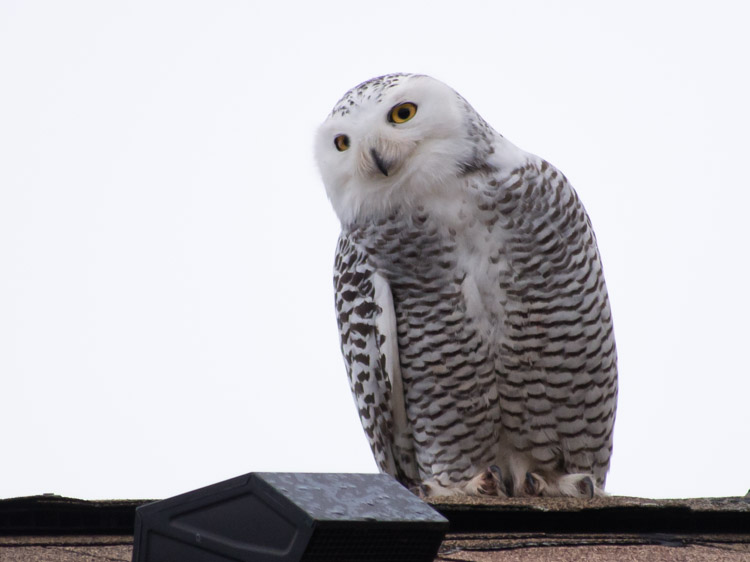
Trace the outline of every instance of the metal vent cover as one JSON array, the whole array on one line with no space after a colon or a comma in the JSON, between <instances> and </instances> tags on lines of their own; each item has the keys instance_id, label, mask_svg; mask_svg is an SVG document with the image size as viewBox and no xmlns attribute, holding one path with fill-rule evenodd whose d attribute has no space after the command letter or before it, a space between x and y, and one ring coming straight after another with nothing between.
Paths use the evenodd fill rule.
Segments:
<instances>
[{"instance_id":1,"label":"metal vent cover","mask_svg":"<svg viewBox=\"0 0 750 562\"><path fill-rule=\"evenodd\" d=\"M448 521L386 474L251 473L165 500L139 507L136 512L133 562L274 562L278 561L331 562L343 561L392 562L432 562L448 526Z\"/></svg>"}]
</instances>

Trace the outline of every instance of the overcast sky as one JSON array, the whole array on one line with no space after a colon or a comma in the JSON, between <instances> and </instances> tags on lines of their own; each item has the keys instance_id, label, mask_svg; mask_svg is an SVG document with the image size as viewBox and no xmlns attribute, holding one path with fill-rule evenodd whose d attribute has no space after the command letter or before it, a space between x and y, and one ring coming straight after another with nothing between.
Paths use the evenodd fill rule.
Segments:
<instances>
[{"instance_id":1,"label":"overcast sky","mask_svg":"<svg viewBox=\"0 0 750 562\"><path fill-rule=\"evenodd\" d=\"M620 360L620 395L608 492L616 494L660 497L744 495L750 487L749 273L750 36L748 4L740 2L376 2L58 1L0 1L0 498L50 492L86 498L162 498L251 471L375 471L349 390L333 312L332 263L338 228L311 155L315 129L346 90L370 77L396 71L427 73L453 86L507 139L557 165L568 176L588 209L597 233L611 299Z\"/></svg>"}]
</instances>

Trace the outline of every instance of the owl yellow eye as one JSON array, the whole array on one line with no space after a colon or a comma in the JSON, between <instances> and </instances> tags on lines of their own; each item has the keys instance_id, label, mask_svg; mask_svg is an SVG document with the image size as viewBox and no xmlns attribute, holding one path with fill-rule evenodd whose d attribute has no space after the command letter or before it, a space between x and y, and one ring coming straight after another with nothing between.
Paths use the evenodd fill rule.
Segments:
<instances>
[{"instance_id":1,"label":"owl yellow eye","mask_svg":"<svg viewBox=\"0 0 750 562\"><path fill-rule=\"evenodd\" d=\"M342 152L346 150L350 147L350 141L348 135L341 135L335 136L334 143L338 151Z\"/></svg>"},{"instance_id":2,"label":"owl yellow eye","mask_svg":"<svg viewBox=\"0 0 750 562\"><path fill-rule=\"evenodd\" d=\"M414 117L417 111L417 107L415 103L407 102L394 106L391 110L388 116L389 123L390 122L398 124L408 121Z\"/></svg>"}]
</instances>

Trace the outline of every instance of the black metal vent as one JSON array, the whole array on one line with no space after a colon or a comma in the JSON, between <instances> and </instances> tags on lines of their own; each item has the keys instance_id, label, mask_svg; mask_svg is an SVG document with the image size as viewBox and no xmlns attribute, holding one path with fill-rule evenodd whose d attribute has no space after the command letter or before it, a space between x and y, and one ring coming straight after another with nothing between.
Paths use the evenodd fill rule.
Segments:
<instances>
[{"instance_id":1,"label":"black metal vent","mask_svg":"<svg viewBox=\"0 0 750 562\"><path fill-rule=\"evenodd\" d=\"M328 474L252 473L136 509L133 562L209 562L238 561L271 562L280 561L331 562L360 560L370 562L432 562L448 526L447 520L388 476L372 474Z\"/></svg>"}]
</instances>

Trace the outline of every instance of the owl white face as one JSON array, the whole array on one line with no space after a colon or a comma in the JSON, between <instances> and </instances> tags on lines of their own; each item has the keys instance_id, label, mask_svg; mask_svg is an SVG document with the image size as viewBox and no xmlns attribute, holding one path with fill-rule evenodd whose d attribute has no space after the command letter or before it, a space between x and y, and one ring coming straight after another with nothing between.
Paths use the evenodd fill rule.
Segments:
<instances>
[{"instance_id":1,"label":"owl white face","mask_svg":"<svg viewBox=\"0 0 750 562\"><path fill-rule=\"evenodd\" d=\"M474 144L468 139L465 103L455 91L437 80L422 75L390 75L366 82L347 93L318 131L315 149L316 158L329 197L340 220L346 225L362 216L373 217L399 207L423 204L426 199L436 197L450 186L455 187L455 179L461 172L463 162L470 161Z\"/></svg>"}]
</instances>

